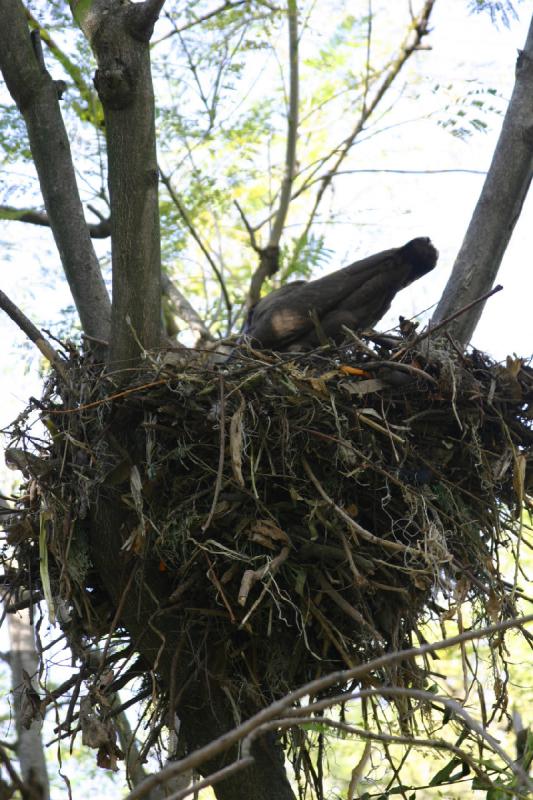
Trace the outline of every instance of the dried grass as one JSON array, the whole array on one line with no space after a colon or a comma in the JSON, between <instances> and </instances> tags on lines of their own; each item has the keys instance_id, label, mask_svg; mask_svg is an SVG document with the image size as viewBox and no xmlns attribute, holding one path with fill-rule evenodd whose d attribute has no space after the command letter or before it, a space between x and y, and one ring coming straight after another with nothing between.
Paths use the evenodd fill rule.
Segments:
<instances>
[{"instance_id":1,"label":"dried grass","mask_svg":"<svg viewBox=\"0 0 533 800\"><path fill-rule=\"evenodd\" d=\"M90 561L83 521L104 484L134 508L139 522L125 546L136 558L156 559L169 585L169 603L186 628L209 620L214 662L233 687L245 685L265 702L333 669L365 662L387 650L404 648L416 641L423 619L450 619L467 600L478 622L495 622L513 615L520 588L506 581L500 570L500 548L516 547L528 478L527 462L533 443L533 370L518 358L500 366L478 351L462 356L446 341L407 346L404 340L371 335L362 342L301 356L264 354L242 347L226 363L214 368L203 354L168 353L146 361L145 368L119 384L73 352L66 381L57 374L50 380L44 398L19 418L12 430L12 460L20 459L28 477L10 535L17 542L19 573L12 585L41 586L50 604L66 603L75 617L77 635L90 638L105 634L106 596ZM427 671L411 663L381 677L398 685L423 686ZM48 581L39 578L39 542L31 533L38 518L49 529ZM46 440L33 436L31 422L36 406L50 433Z\"/></svg>"}]
</instances>

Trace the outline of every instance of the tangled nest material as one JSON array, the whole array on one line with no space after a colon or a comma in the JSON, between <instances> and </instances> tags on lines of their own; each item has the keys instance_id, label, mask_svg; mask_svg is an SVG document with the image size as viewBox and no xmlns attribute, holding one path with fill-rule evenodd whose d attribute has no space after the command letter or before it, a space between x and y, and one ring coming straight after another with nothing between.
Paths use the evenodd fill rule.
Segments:
<instances>
[{"instance_id":1,"label":"tangled nest material","mask_svg":"<svg viewBox=\"0 0 533 800\"><path fill-rule=\"evenodd\" d=\"M405 648L420 638L419 624L430 616L447 620L464 601L472 602L478 622L493 622L515 615L514 602L521 592L505 581L500 571L500 552L517 538L528 479L527 459L533 444L533 369L515 357L502 366L476 350L463 356L447 342L412 341L370 334L364 340L303 355L260 353L243 346L218 367L191 352L162 354L120 386L72 349L66 380L54 373L41 402L35 402L13 425L8 459L28 477L8 538L17 545L19 571L12 585L40 588L50 606L67 605L80 638L93 639L110 631L95 625L95 619L109 619L95 603L104 595L78 524L98 501L101 485L112 486L138 515L138 524L124 546L134 557L156 559L171 587L169 602L185 625L210 624L210 645L232 685L246 684L266 702L328 671L365 662L388 650ZM425 672L413 662L382 679L422 685ZM48 564L39 570L38 521L48 529ZM118 424L131 432L128 456L109 432ZM49 428L47 439L31 432L36 410Z\"/></svg>"}]
</instances>

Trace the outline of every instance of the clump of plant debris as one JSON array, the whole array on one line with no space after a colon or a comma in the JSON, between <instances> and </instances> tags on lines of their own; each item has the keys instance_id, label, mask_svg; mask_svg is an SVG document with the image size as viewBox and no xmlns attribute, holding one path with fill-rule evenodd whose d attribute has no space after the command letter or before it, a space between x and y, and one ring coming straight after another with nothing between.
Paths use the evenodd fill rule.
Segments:
<instances>
[{"instance_id":1,"label":"clump of plant debris","mask_svg":"<svg viewBox=\"0 0 533 800\"><path fill-rule=\"evenodd\" d=\"M163 352L121 383L73 350L64 376L54 373L40 402L35 401L13 426L8 459L27 476L8 537L17 547L18 571L11 582L40 591L52 609L68 608L71 629L81 641L104 635L111 616L97 570L92 569L86 519L104 488L138 518L123 546L124 557L154 562L168 588L168 608L184 626L210 624L208 641L220 675L248 684L265 702L329 671L367 661L387 651L416 643L420 622L429 616L447 618L463 601L470 601L480 622L512 617L519 588L507 584L500 572L499 551L519 536L519 517L528 484L527 462L533 443L533 370L518 357L499 365L481 352L460 353L447 343L370 334L341 347L280 356L240 346L225 363L214 366L201 352ZM395 681L423 684L425 670L412 664L395 671ZM32 428L36 415L46 424L46 436ZM48 560L43 570L43 545Z\"/></svg>"}]
</instances>

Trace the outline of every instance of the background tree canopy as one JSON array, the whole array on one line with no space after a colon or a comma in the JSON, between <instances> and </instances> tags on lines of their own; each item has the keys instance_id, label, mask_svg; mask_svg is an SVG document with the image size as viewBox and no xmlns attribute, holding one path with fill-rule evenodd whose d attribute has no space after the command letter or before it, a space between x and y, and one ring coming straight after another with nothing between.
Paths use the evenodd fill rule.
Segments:
<instances>
[{"instance_id":1,"label":"background tree canopy","mask_svg":"<svg viewBox=\"0 0 533 800\"><path fill-rule=\"evenodd\" d=\"M118 715L136 703L151 722L141 741L141 759L160 751L166 769L146 781L130 762L131 797L158 796L158 785L194 768L221 798L293 798L279 746L289 755L300 797L325 796L325 731L362 740L346 796L369 796L372 779L380 781L378 796L425 796L424 781L398 771L411 747L447 753L447 760L425 780L436 791L464 780L482 797L526 796L532 749L525 722L508 711L509 662L502 631L523 625L527 592L519 556L528 545L529 518L521 514L530 484L532 372L523 358L500 363L467 348L520 214L531 179L533 36L531 29L505 93L489 83L435 72L435 45L445 61L462 31L452 29L438 0L401 4L379 3L199 2L92 0L40 3L1 0L0 65L5 80L0 135L4 166L0 215L5 221L5 256L18 266L22 251L41 271L47 305L17 278L16 305L2 291L1 306L52 364L40 401L32 400L10 429L7 464L23 473L23 482L6 513L5 591L8 608L41 605L73 651L75 673L58 689L24 676L30 727L57 701L68 709L55 732L61 738L81 733L83 743L97 750L97 765L112 770L127 749ZM316 320L318 351L292 359L242 348L223 360L262 294L295 279L307 279L428 233L444 254L442 269L381 324L382 332L354 330L344 345L332 348ZM448 182L455 173L456 148L476 143L503 118L503 127L491 164L473 163L462 171L488 173L470 224L465 198L426 188L430 179ZM464 686L451 688L427 655L454 645L460 649ZM511 3L472 3L480 39L490 24L509 25L517 15ZM20 779L0 751L13 791L46 797L45 783L35 788L19 742ZM487 730L495 718L506 719L520 741L517 760ZM435 325L437 336L407 321L391 334L399 310ZM371 751L379 743L388 767L371 771ZM462 231L447 235L452 214L463 215ZM53 330L45 336L18 308ZM492 672L494 696L484 695L487 669ZM476 715L465 709L477 691ZM195 790L172 787L174 799ZM131 699L114 700L125 686ZM460 249L450 278L451 254Z\"/></svg>"}]
</instances>

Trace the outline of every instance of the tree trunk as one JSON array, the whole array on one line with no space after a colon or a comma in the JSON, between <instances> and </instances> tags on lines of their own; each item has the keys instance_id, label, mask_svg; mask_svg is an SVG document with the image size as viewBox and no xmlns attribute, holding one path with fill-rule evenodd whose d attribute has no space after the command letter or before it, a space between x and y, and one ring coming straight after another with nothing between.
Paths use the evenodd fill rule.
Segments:
<instances>
[{"instance_id":1,"label":"tree trunk","mask_svg":"<svg viewBox=\"0 0 533 800\"><path fill-rule=\"evenodd\" d=\"M104 109L107 145L109 193L112 211L111 218L113 296L110 362L114 367L126 368L136 365L146 350L155 350L159 347L162 323L161 316L161 267L154 101L151 74L149 43L152 28L143 15L143 4L125 4L118 0L95 0L87 11L84 3L72 3L75 15L94 52L98 66L95 76L95 84Z\"/></svg>"},{"instance_id":2,"label":"tree trunk","mask_svg":"<svg viewBox=\"0 0 533 800\"><path fill-rule=\"evenodd\" d=\"M138 561L122 549L123 543L138 524L138 520L121 502L120 493L102 492L91 523L90 539L92 548L91 558L115 607L122 605L121 621L147 661L160 674L162 684L168 696L177 698L175 709L180 719L185 740L189 751L198 749L237 725L233 706L216 674L216 666L203 660L205 630L185 630L178 612L167 604L171 589L170 582L149 557L137 572ZM282 750L272 738L265 737L252 747L255 762L253 766L221 782L214 787L218 800L295 800L285 772ZM235 760L238 751L234 748L204 766L202 772L208 774ZM258 708L248 707L243 713L243 718L255 712Z\"/></svg>"},{"instance_id":3,"label":"tree trunk","mask_svg":"<svg viewBox=\"0 0 533 800\"><path fill-rule=\"evenodd\" d=\"M38 675L38 657L35 647L33 628L28 609L7 614L10 645L9 661L11 672L11 680L14 699L14 706L17 737L17 752L22 780L34 791L35 796L46 800L50 797L48 776L41 736L42 719L33 719L28 727L29 718L25 720L25 709L28 710L28 697L29 681L33 682L34 676Z\"/></svg>"},{"instance_id":4,"label":"tree trunk","mask_svg":"<svg viewBox=\"0 0 533 800\"><path fill-rule=\"evenodd\" d=\"M448 282L433 317L432 323L439 322L483 295L491 289L529 188L533 172L533 17L524 48L518 56L516 68L516 81L490 167L474 212ZM483 311L484 303L478 303L469 311L461 315L449 325L448 329L456 339L465 346L469 342Z\"/></svg>"}]
</instances>

